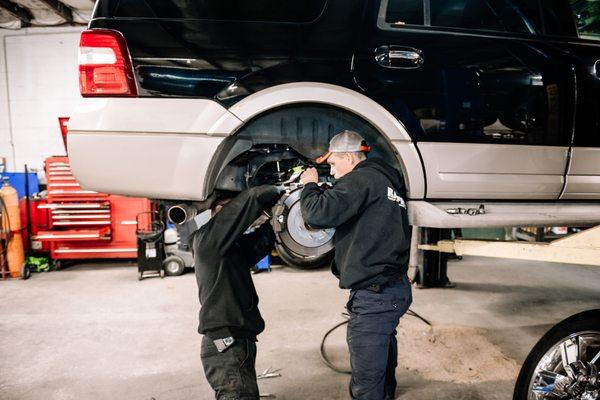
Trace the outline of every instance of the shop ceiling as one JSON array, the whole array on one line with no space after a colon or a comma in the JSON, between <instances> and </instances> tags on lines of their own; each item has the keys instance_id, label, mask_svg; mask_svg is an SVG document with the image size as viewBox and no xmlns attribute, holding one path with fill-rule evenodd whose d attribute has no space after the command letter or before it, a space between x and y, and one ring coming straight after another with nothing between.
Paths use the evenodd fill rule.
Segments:
<instances>
[{"instance_id":1,"label":"shop ceiling","mask_svg":"<svg viewBox=\"0 0 600 400\"><path fill-rule=\"evenodd\" d=\"M0 28L17 30L22 28L33 27L59 26L64 25L87 25L96 0L0 0Z\"/></svg>"}]
</instances>

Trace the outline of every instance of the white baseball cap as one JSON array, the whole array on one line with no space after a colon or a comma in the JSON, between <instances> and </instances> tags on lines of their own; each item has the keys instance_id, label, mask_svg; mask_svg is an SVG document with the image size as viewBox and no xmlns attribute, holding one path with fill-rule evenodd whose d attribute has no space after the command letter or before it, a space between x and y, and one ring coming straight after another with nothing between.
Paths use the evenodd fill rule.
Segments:
<instances>
[{"instance_id":1,"label":"white baseball cap","mask_svg":"<svg viewBox=\"0 0 600 400\"><path fill-rule=\"evenodd\" d=\"M371 149L363 138L356 132L348 130L345 130L335 135L330 141L328 152L316 159L316 163L319 164L325 163L332 153L341 153L362 152L367 153L371 151Z\"/></svg>"}]
</instances>

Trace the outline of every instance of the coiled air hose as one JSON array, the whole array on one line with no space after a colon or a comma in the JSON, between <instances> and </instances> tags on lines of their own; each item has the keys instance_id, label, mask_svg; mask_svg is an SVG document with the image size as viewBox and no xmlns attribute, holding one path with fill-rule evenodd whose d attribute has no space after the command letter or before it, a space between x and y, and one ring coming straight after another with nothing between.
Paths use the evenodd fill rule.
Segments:
<instances>
[{"instance_id":1,"label":"coiled air hose","mask_svg":"<svg viewBox=\"0 0 600 400\"><path fill-rule=\"evenodd\" d=\"M325 344L327 337L337 329L342 326L348 324L349 320L349 316L346 312L341 315L347 319L339 323L334 326L325 333L321 342L320 349L320 354L322 362L328 367L332 370L338 373L345 374L351 374L351 370L342 369L335 366L329 359L326 353ZM429 326L433 326L429 321L410 309L405 313L419 319Z\"/></svg>"}]
</instances>

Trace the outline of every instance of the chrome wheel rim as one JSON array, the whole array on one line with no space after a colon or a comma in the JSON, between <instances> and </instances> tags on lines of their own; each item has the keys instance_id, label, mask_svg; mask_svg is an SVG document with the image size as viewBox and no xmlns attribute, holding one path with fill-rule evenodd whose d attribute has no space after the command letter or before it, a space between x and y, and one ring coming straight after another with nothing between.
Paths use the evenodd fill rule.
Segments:
<instances>
[{"instance_id":1,"label":"chrome wheel rim","mask_svg":"<svg viewBox=\"0 0 600 400\"><path fill-rule=\"evenodd\" d=\"M528 400L564 399L581 400L592 400L597 398L599 389L596 384L593 388L589 385L581 391L574 391L570 388L581 376L581 371L573 367L578 365L600 367L600 331L582 331L570 335L562 339L549 349L539 361L533 373L528 390Z\"/></svg>"}]
</instances>

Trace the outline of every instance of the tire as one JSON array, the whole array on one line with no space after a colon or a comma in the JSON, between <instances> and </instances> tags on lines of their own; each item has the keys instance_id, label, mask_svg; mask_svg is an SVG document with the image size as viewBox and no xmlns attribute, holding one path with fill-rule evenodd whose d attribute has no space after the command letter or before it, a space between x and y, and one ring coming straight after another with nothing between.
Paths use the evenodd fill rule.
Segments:
<instances>
[{"instance_id":1,"label":"tire","mask_svg":"<svg viewBox=\"0 0 600 400\"><path fill-rule=\"evenodd\" d=\"M559 345L563 343L575 343L572 348L578 348L582 355L581 361L589 363L600 351L600 310L592 310L577 314L566 319L556 325L545 334L534 347L524 362L516 383L512 400L527 400L558 399L551 394L538 394L546 390L559 390L562 385L558 378L550 382L545 377L540 383L538 369L553 371L562 375L567 375L561 365L550 369L550 362L560 362L553 357L560 349ZM580 396L568 395L565 399L580 399ZM532 389L535 384L539 388L537 396ZM572 356L567 363L571 365L571 361L578 359ZM600 363L600 359L596 363L596 368Z\"/></svg>"},{"instance_id":2,"label":"tire","mask_svg":"<svg viewBox=\"0 0 600 400\"><path fill-rule=\"evenodd\" d=\"M183 274L185 270L185 264L184 260L180 257L175 255L168 256L163 262L163 267L165 272L167 276L178 276Z\"/></svg>"},{"instance_id":3,"label":"tire","mask_svg":"<svg viewBox=\"0 0 600 400\"><path fill-rule=\"evenodd\" d=\"M23 263L20 270L20 274L22 279L25 280L29 279L31 275L31 270L28 264L27 263Z\"/></svg>"},{"instance_id":4,"label":"tire","mask_svg":"<svg viewBox=\"0 0 600 400\"><path fill-rule=\"evenodd\" d=\"M289 266L293 268L305 270L313 270L330 264L333 259L333 251L317 256L303 256L295 253L287 249L282 245L276 242L275 247L282 261L283 261Z\"/></svg>"}]
</instances>

